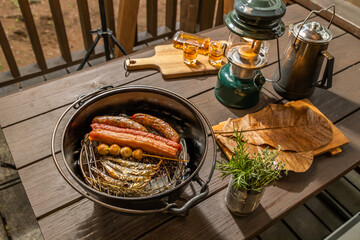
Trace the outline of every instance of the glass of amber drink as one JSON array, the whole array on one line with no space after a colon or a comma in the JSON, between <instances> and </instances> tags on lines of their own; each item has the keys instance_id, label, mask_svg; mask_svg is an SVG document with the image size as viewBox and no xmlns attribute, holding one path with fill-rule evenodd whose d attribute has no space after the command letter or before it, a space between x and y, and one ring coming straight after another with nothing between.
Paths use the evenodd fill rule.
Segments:
<instances>
[{"instance_id":1,"label":"glass of amber drink","mask_svg":"<svg viewBox=\"0 0 360 240\"><path fill-rule=\"evenodd\" d=\"M217 41L211 41L209 47L208 60L211 65L216 66L221 66L222 60L222 58L224 54L225 44L221 42Z\"/></svg>"},{"instance_id":2,"label":"glass of amber drink","mask_svg":"<svg viewBox=\"0 0 360 240\"><path fill-rule=\"evenodd\" d=\"M196 40L188 40L183 43L183 53L184 63L188 65L196 65L199 44L198 43Z\"/></svg>"}]
</instances>

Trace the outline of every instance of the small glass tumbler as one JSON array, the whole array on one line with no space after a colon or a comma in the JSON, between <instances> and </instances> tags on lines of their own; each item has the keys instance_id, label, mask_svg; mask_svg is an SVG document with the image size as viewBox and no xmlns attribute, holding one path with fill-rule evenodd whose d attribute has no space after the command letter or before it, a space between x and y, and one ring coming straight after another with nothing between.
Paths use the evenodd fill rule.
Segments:
<instances>
[{"instance_id":1,"label":"small glass tumbler","mask_svg":"<svg viewBox=\"0 0 360 240\"><path fill-rule=\"evenodd\" d=\"M209 46L208 61L211 65L216 66L221 66L222 60L223 54L224 56L225 45L224 43L217 41L211 41Z\"/></svg>"},{"instance_id":2,"label":"small glass tumbler","mask_svg":"<svg viewBox=\"0 0 360 240\"><path fill-rule=\"evenodd\" d=\"M188 40L183 43L183 53L184 63L188 65L196 65L196 61L198 53L198 49L199 45L197 41L193 40Z\"/></svg>"}]
</instances>

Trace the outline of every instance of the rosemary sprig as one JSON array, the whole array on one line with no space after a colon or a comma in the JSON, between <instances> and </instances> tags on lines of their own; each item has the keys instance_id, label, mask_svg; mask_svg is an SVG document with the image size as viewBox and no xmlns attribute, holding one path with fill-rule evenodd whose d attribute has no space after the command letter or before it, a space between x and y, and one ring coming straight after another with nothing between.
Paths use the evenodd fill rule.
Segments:
<instances>
[{"instance_id":1,"label":"rosemary sprig","mask_svg":"<svg viewBox=\"0 0 360 240\"><path fill-rule=\"evenodd\" d=\"M275 160L280 152L280 145L277 151L269 151L268 147L264 149L261 153L255 153L251 156L248 150L247 140L244 140L241 132L235 131L234 135L236 139L237 145L234 150L232 157L229 161L225 160L219 161L216 167L221 172L222 178L232 175L233 180L232 184L235 188L246 189L257 191L261 191L265 187L274 181L282 177L282 171L286 174L285 165L283 162L276 163Z\"/></svg>"}]
</instances>

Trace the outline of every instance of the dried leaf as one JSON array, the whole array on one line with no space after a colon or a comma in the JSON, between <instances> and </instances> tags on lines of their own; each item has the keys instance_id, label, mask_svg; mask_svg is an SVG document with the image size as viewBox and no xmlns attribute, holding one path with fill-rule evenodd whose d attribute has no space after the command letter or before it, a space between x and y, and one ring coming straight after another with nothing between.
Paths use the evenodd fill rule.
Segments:
<instances>
[{"instance_id":1,"label":"dried leaf","mask_svg":"<svg viewBox=\"0 0 360 240\"><path fill-rule=\"evenodd\" d=\"M247 140L249 144L260 145L268 145L276 148L279 144L282 150L289 150L299 152L304 152L318 148L327 144L331 141L333 136L331 127L327 120L319 114L307 107L300 107L286 106L279 104L271 104L258 112L249 114L240 119L229 119L222 129L223 132L238 130L243 130L243 137Z\"/></svg>"},{"instance_id":2,"label":"dried leaf","mask_svg":"<svg viewBox=\"0 0 360 240\"><path fill-rule=\"evenodd\" d=\"M284 151L280 151L280 153L276 159L277 163L281 161L285 163L285 169L290 171L299 172L304 172L309 169L313 161L313 151L300 152ZM237 145L236 141L230 138L219 135L216 137L218 141L230 151L233 153L234 149ZM248 147L251 154L261 152L261 151L266 148L263 146L259 146L251 144L247 144ZM270 148L270 150L275 150L274 148Z\"/></svg>"}]
</instances>

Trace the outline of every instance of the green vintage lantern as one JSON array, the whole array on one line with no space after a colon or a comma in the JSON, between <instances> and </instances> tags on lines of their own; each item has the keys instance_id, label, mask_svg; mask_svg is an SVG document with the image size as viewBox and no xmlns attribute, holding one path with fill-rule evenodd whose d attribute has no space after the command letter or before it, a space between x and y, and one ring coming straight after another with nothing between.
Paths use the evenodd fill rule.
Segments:
<instances>
[{"instance_id":1,"label":"green vintage lantern","mask_svg":"<svg viewBox=\"0 0 360 240\"><path fill-rule=\"evenodd\" d=\"M279 61L279 47L278 38L284 34L285 30L285 26L281 19L287 9L281 0L235 0L234 9L225 18L226 25L230 31L227 48L225 54L229 62L219 70L217 83L215 87L215 96L221 103L228 107L240 109L249 108L257 104L259 100L260 91L266 80L260 70L267 64L268 56L268 40L277 39L277 53Z\"/></svg>"}]
</instances>

